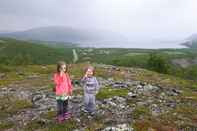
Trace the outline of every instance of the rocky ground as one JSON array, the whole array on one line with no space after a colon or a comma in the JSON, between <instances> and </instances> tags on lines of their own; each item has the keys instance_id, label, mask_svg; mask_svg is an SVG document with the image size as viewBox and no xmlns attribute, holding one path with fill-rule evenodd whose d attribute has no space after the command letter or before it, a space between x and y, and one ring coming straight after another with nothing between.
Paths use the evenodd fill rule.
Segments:
<instances>
[{"instance_id":1,"label":"rocky ground","mask_svg":"<svg viewBox=\"0 0 197 131\"><path fill-rule=\"evenodd\" d=\"M29 74L18 72L16 74L23 76L22 79L14 81L1 85L0 92L0 129L8 131L34 130L43 131L51 130L58 131L56 130L93 131L99 130L108 131L147 131L175 131L187 129L192 130L197 130L197 100L196 91L185 87L182 87L181 84L171 84L165 84L165 82L171 78L161 78L161 82L156 80L155 84L151 81L145 81L136 76L140 75L141 69L118 68L118 67L102 65L96 65L98 69L97 77L102 89L97 95L97 109L96 114L92 116L83 112L83 93L82 88L79 82L80 70L76 64L71 72L74 85L74 91L69 103L69 108L73 115L71 119L62 124L55 123L56 107L55 95L52 91L51 73L49 73L53 68L48 68L49 71L43 72L42 73L35 70ZM2 81L7 77L2 75Z\"/></svg>"}]
</instances>

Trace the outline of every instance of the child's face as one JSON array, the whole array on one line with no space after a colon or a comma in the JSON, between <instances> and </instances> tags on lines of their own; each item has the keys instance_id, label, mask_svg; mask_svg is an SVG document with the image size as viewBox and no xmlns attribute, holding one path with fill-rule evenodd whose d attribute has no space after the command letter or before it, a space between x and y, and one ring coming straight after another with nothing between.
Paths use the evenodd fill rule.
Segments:
<instances>
[{"instance_id":1,"label":"child's face","mask_svg":"<svg viewBox=\"0 0 197 131\"><path fill-rule=\"evenodd\" d=\"M61 72L65 72L66 70L66 65L62 65L60 69Z\"/></svg>"},{"instance_id":2,"label":"child's face","mask_svg":"<svg viewBox=\"0 0 197 131\"><path fill-rule=\"evenodd\" d=\"M87 76L92 76L93 74L93 70L89 69L86 71Z\"/></svg>"}]
</instances>

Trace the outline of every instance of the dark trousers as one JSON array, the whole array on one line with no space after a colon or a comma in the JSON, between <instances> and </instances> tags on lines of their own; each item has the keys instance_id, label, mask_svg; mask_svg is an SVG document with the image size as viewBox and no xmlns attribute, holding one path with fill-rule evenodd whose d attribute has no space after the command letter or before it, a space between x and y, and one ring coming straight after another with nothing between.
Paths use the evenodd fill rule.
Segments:
<instances>
[{"instance_id":1,"label":"dark trousers","mask_svg":"<svg viewBox=\"0 0 197 131\"><path fill-rule=\"evenodd\" d=\"M68 99L66 100L57 100L57 115L61 115L65 114L68 110Z\"/></svg>"}]
</instances>

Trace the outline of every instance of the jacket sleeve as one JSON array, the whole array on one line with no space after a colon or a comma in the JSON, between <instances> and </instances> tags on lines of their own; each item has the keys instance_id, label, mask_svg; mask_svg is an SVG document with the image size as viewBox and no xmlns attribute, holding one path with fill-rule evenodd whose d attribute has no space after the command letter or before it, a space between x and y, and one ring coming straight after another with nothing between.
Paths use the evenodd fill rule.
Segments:
<instances>
[{"instance_id":1,"label":"jacket sleeve","mask_svg":"<svg viewBox=\"0 0 197 131\"><path fill-rule=\"evenodd\" d=\"M81 79L81 83L84 84L85 84L85 83L87 79L88 78L84 77Z\"/></svg>"},{"instance_id":2,"label":"jacket sleeve","mask_svg":"<svg viewBox=\"0 0 197 131\"><path fill-rule=\"evenodd\" d=\"M68 74L67 75L67 80L69 88L68 90L69 94L71 94L73 89L73 87L71 81L71 80Z\"/></svg>"},{"instance_id":3,"label":"jacket sleeve","mask_svg":"<svg viewBox=\"0 0 197 131\"><path fill-rule=\"evenodd\" d=\"M54 74L53 76L53 80L56 85L60 84L59 83L57 78L57 74Z\"/></svg>"},{"instance_id":4,"label":"jacket sleeve","mask_svg":"<svg viewBox=\"0 0 197 131\"><path fill-rule=\"evenodd\" d=\"M97 90L101 89L100 88L99 84L95 76L95 80L94 78L95 82L96 91Z\"/></svg>"}]
</instances>

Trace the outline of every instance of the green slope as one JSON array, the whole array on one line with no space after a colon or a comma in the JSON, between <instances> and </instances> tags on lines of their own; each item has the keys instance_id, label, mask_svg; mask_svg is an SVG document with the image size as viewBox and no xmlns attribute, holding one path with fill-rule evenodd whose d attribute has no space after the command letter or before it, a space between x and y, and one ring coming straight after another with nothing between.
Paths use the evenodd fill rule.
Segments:
<instances>
[{"instance_id":1,"label":"green slope","mask_svg":"<svg viewBox=\"0 0 197 131\"><path fill-rule=\"evenodd\" d=\"M45 45L40 44L36 44L31 42L22 41L8 38L0 38L0 60L1 64L12 64L10 65L19 64L50 64L55 63L59 60L64 60L68 62L72 61L72 51L71 47L69 48L55 48Z\"/></svg>"}]
</instances>

